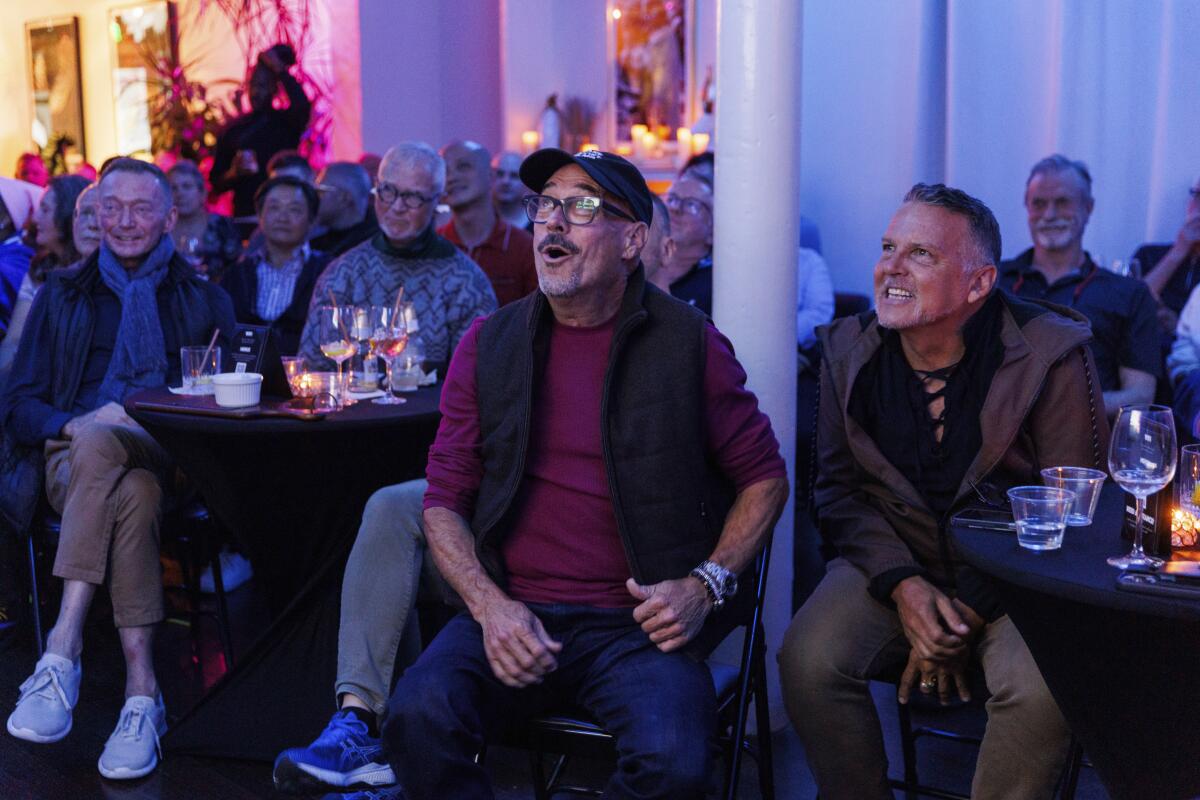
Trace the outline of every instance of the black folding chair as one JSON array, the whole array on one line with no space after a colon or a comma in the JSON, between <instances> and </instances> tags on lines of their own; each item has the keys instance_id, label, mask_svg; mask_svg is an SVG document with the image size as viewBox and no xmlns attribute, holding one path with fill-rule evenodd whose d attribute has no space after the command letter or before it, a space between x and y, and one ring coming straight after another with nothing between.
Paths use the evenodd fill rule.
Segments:
<instances>
[{"instance_id":1,"label":"black folding chair","mask_svg":"<svg viewBox=\"0 0 1200 800\"><path fill-rule=\"evenodd\" d=\"M774 800L774 786L765 660L766 647L763 620L770 546L769 541L756 561L755 605L741 626L745 631L739 668L709 662L718 701L719 740L727 764L723 796L729 800L735 799L743 753L747 753L757 762L761 795L766 800ZM558 793L599 796L601 789L570 784L564 781L564 772L571 757L616 758L615 738L582 712L544 714L512 730L499 744L529 750L536 799L546 800ZM746 728L752 700L756 709L757 745L746 737ZM545 768L546 753L554 754L549 772Z\"/></svg>"}]
</instances>

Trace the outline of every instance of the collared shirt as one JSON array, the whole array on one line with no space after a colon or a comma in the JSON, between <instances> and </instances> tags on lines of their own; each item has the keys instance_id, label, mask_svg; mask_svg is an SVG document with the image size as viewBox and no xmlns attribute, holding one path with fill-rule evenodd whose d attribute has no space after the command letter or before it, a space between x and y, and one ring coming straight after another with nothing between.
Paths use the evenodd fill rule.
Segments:
<instances>
[{"instance_id":1,"label":"collared shirt","mask_svg":"<svg viewBox=\"0 0 1200 800\"><path fill-rule=\"evenodd\" d=\"M265 251L260 253L256 271L258 286L256 305L256 312L261 319L272 322L278 319L291 304L297 281L311 253L310 247L307 242L296 249L282 266L276 267L268 262Z\"/></svg>"},{"instance_id":2,"label":"collared shirt","mask_svg":"<svg viewBox=\"0 0 1200 800\"><path fill-rule=\"evenodd\" d=\"M1163 374L1163 358L1159 341L1156 302L1143 282L1099 268L1087 253L1082 267L1050 283L1033 265L1033 249L1031 248L1016 258L1000 263L998 281L1001 288L1019 296L1037 298L1073 308L1087 317L1091 324L1093 339L1090 346L1095 357L1099 381L1104 392L1120 389L1120 366L1140 371L1158 378Z\"/></svg>"},{"instance_id":3,"label":"collared shirt","mask_svg":"<svg viewBox=\"0 0 1200 800\"><path fill-rule=\"evenodd\" d=\"M697 262L690 271L670 284L671 295L699 308L711 317L712 307L713 258L711 252Z\"/></svg>"},{"instance_id":4,"label":"collared shirt","mask_svg":"<svg viewBox=\"0 0 1200 800\"><path fill-rule=\"evenodd\" d=\"M533 255L533 241L531 235L497 217L496 223L486 240L468 249L461 239L452 220L437 232L468 255L486 274L493 288L500 306L524 297L538 287Z\"/></svg>"}]
</instances>

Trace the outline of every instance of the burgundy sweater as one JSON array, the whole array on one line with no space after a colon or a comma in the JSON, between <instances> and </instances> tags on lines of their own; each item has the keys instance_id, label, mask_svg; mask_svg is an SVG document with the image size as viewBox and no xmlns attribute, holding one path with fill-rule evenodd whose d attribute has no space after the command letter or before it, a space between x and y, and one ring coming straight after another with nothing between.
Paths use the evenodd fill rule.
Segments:
<instances>
[{"instance_id":1,"label":"burgundy sweater","mask_svg":"<svg viewBox=\"0 0 1200 800\"><path fill-rule=\"evenodd\" d=\"M535 389L529 448L523 479L514 502L512 526L501 547L511 597L522 602L575 604L602 607L632 607L638 603L624 587L630 570L617 527L601 449L601 394L615 319L593 328L574 328L553 322L543 380ZM728 340L709 323L704 382L707 450L739 491L763 479L787 476L769 420L758 408L756 397L744 387L746 377ZM442 420L428 459L424 508L445 507L470 520L482 473L476 379L477 335L486 317L475 320L458 346L449 367L441 401Z\"/></svg>"}]
</instances>

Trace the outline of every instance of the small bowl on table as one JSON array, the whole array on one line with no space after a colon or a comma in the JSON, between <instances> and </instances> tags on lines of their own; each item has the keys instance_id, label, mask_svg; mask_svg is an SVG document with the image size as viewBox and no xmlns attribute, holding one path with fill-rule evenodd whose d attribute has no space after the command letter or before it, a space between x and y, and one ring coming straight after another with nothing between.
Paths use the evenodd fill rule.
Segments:
<instances>
[{"instance_id":1,"label":"small bowl on table","mask_svg":"<svg viewBox=\"0 0 1200 800\"><path fill-rule=\"evenodd\" d=\"M255 406L260 402L263 374L247 372L245 373L221 373L213 376L212 381L214 388L215 401L218 406L229 408L237 408Z\"/></svg>"}]
</instances>

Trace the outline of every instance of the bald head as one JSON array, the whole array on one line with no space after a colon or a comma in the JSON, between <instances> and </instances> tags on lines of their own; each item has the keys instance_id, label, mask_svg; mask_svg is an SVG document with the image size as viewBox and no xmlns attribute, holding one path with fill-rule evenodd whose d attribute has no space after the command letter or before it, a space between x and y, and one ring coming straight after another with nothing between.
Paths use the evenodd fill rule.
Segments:
<instances>
[{"instance_id":1,"label":"bald head","mask_svg":"<svg viewBox=\"0 0 1200 800\"><path fill-rule=\"evenodd\" d=\"M366 217L370 201L372 182L367 170L358 163L340 161L328 164L322 171L317 181L317 188L320 193L320 208L317 220L319 224L335 229L341 229L358 223Z\"/></svg>"},{"instance_id":2,"label":"bald head","mask_svg":"<svg viewBox=\"0 0 1200 800\"><path fill-rule=\"evenodd\" d=\"M528 191L520 181L519 170L523 159L519 154L511 151L505 151L496 155L491 164L493 181L493 196L496 204L502 207L518 203Z\"/></svg>"},{"instance_id":3,"label":"bald head","mask_svg":"<svg viewBox=\"0 0 1200 800\"><path fill-rule=\"evenodd\" d=\"M446 145L441 152L446 165L445 201L456 213L461 209L481 203L490 203L491 183L492 179L490 166L491 156L487 149L478 143L466 140L459 140Z\"/></svg>"}]
</instances>

